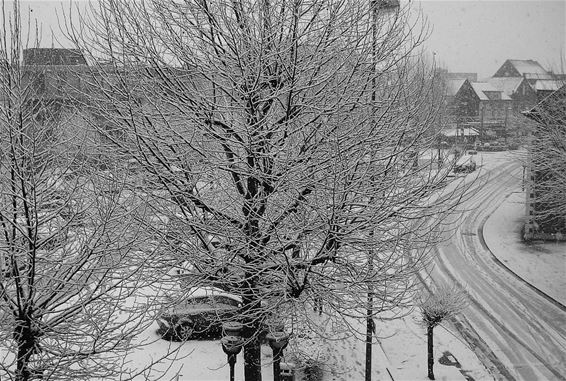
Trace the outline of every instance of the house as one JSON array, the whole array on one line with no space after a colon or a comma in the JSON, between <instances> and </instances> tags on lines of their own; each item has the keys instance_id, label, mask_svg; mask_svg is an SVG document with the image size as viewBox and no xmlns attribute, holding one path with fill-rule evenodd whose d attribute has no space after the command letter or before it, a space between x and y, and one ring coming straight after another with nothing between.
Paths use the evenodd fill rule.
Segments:
<instances>
[{"instance_id":1,"label":"house","mask_svg":"<svg viewBox=\"0 0 566 381\"><path fill-rule=\"evenodd\" d=\"M525 74L534 74L548 77L550 75L537 61L533 60L525 60L507 59L503 64L496 72L492 77L524 77Z\"/></svg>"},{"instance_id":2,"label":"house","mask_svg":"<svg viewBox=\"0 0 566 381\"><path fill-rule=\"evenodd\" d=\"M74 49L54 48L31 48L23 50L23 80L29 82L34 94L36 98L45 101L56 101L59 103L66 103L73 97L79 96L81 91L81 85L80 74L87 70L87 63L84 57L79 50Z\"/></svg>"},{"instance_id":3,"label":"house","mask_svg":"<svg viewBox=\"0 0 566 381\"><path fill-rule=\"evenodd\" d=\"M526 74L525 77L531 86L535 91L537 95L537 100L541 101L545 99L554 92L560 89L566 82L564 79L559 76L556 76L552 78L548 78L543 76L536 75Z\"/></svg>"},{"instance_id":4,"label":"house","mask_svg":"<svg viewBox=\"0 0 566 381\"><path fill-rule=\"evenodd\" d=\"M446 99L448 111L452 117L458 121L468 120L470 119L477 118L479 114L479 98L475 93L470 81L467 79L452 79L446 81Z\"/></svg>"},{"instance_id":5,"label":"house","mask_svg":"<svg viewBox=\"0 0 566 381\"><path fill-rule=\"evenodd\" d=\"M456 79L446 81L448 107L451 113L455 116L461 119L493 120L498 120L505 119L506 115L512 104L512 99L503 91L493 86L488 82L471 82L467 79Z\"/></svg>"},{"instance_id":6,"label":"house","mask_svg":"<svg viewBox=\"0 0 566 381\"><path fill-rule=\"evenodd\" d=\"M529 83L525 77L491 77L486 81L493 87L501 91L511 99L512 99L512 111L516 114L530 109L536 105L538 97L537 96L537 91Z\"/></svg>"},{"instance_id":7,"label":"house","mask_svg":"<svg viewBox=\"0 0 566 381\"><path fill-rule=\"evenodd\" d=\"M478 140L491 140L501 136L506 136L506 127L508 115L513 103L512 99L503 91L493 86L487 82L472 82L467 78L462 79L456 79L446 80L446 90L447 108L454 122L450 128L460 130L468 128L478 131Z\"/></svg>"},{"instance_id":8,"label":"house","mask_svg":"<svg viewBox=\"0 0 566 381\"><path fill-rule=\"evenodd\" d=\"M510 83L504 87L510 88L513 81L506 81L503 79L518 78L524 78L536 94L536 102L541 101L558 89L564 84L564 76L555 74L546 70L535 60L523 60L507 59L504 63L495 73L489 82L495 85L505 83ZM535 103L529 104L527 99L522 99L519 103L520 107L532 108ZM528 91L523 83L523 88L519 90L519 94L523 95L527 98L532 98ZM515 100L509 93L508 95Z\"/></svg>"},{"instance_id":9,"label":"house","mask_svg":"<svg viewBox=\"0 0 566 381\"><path fill-rule=\"evenodd\" d=\"M526 206L527 220L524 233L525 239L566 239L566 180L566 84L540 102L532 109L523 114L537 123L533 133L533 141L530 147L526 181Z\"/></svg>"},{"instance_id":10,"label":"house","mask_svg":"<svg viewBox=\"0 0 566 381\"><path fill-rule=\"evenodd\" d=\"M497 89L488 82L475 82L470 84L479 100L479 109L480 119L483 121L491 120L491 121L507 119L508 113L512 106L512 99L501 90Z\"/></svg>"}]
</instances>

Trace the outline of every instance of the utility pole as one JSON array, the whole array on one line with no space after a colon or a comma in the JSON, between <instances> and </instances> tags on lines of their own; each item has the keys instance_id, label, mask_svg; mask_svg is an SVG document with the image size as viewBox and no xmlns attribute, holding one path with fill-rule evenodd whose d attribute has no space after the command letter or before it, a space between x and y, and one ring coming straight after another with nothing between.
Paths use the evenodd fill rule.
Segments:
<instances>
[{"instance_id":1,"label":"utility pole","mask_svg":"<svg viewBox=\"0 0 566 381\"><path fill-rule=\"evenodd\" d=\"M373 252L371 249L368 253L368 278L370 279L367 285L367 299L366 332L366 336L365 381L371 381L372 359L372 341L374 329L373 318L373 287L371 279L371 275L373 271ZM377 12L378 0L371 0L370 2L372 41L371 39L372 49L371 72L372 77L371 81L372 93L371 91L372 113L371 124L375 123L376 80L376 69L377 19Z\"/></svg>"},{"instance_id":2,"label":"utility pole","mask_svg":"<svg viewBox=\"0 0 566 381\"><path fill-rule=\"evenodd\" d=\"M371 91L372 113L371 124L376 123L375 114L375 107L377 87L377 83L376 79L377 73L377 27L382 15L388 17L398 11L400 7L399 0L370 0L371 26L371 40L372 48L371 73L372 77L371 84L372 89ZM365 381L371 381L372 363L372 349L373 335L375 332L375 326L373 318L373 285L371 277L373 273L373 250L368 251L368 273L369 279L368 283L367 298L366 335Z\"/></svg>"}]
</instances>

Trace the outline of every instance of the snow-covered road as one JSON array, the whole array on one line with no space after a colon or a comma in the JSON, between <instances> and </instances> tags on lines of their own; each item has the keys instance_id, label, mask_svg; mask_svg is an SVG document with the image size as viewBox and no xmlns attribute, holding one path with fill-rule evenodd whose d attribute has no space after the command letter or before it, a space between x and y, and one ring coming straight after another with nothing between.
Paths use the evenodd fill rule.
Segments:
<instances>
[{"instance_id":1,"label":"snow-covered road","mask_svg":"<svg viewBox=\"0 0 566 381\"><path fill-rule=\"evenodd\" d=\"M458 319L456 324L460 332L474 349L482 361L497 379L514 380L566 380L566 307L554 301L498 264L483 240L482 227L488 217L500 204L505 197L520 184L522 173L520 163L510 160L504 160L485 167L484 172L475 183L474 193L464 202L462 214L450 238L437 248L439 254L432 275L435 282L459 282L470 294L470 305Z\"/></svg>"}]
</instances>

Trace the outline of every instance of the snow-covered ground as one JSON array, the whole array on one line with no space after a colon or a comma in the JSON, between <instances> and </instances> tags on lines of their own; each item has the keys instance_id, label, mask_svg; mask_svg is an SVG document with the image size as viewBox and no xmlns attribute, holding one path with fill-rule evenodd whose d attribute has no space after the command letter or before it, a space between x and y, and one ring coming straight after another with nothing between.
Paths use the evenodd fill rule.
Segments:
<instances>
[{"instance_id":1,"label":"snow-covered ground","mask_svg":"<svg viewBox=\"0 0 566 381\"><path fill-rule=\"evenodd\" d=\"M484 237L490 249L506 266L539 289L563 303L566 299L564 294L566 273L566 244L552 243L525 245L520 240L520 228L524 213L523 194L518 191L509 196L503 204L494 211L484 226ZM219 340L208 341L192 340L182 343L173 343L160 339L156 333L157 327L155 323L135 340L148 343L143 349L130 354L125 360L129 368L142 369L152 362L166 355L175 361L166 361L154 367L151 373L140 375L135 379L157 379L160 374L164 380L182 380L207 381L228 379L229 371ZM425 330L419 323L419 315L417 310L403 319L378 321L376 329L381 341L373 346L373 380L427 380L427 351ZM463 381L468 376L478 381L494 380L471 349L454 332L449 326L435 327L435 372L437 380ZM332 359L335 372L325 372L322 378L326 381L364 380L365 343L352 339L325 343L325 350ZM512 158L508 152L478 153L477 164L487 170L498 163ZM263 380L273 380L272 365L272 350L265 344L262 348ZM236 380L243 380L243 357L240 353L236 366ZM473 178L475 173L465 177Z\"/></svg>"},{"instance_id":2,"label":"snow-covered ground","mask_svg":"<svg viewBox=\"0 0 566 381\"><path fill-rule=\"evenodd\" d=\"M425 330L419 323L419 314L415 313L401 320L390 321L381 323L383 327L382 335L390 335L390 337L381 340L385 355L389 359L390 369L394 380L428 380L427 373L427 347ZM465 375L469 376L476 380L493 380L493 378L481 363L473 351L458 337L454 328L447 324L434 328L434 354L435 360L434 371L437 380L446 380L453 381L466 379ZM384 377L377 380L390 380Z\"/></svg>"},{"instance_id":3,"label":"snow-covered ground","mask_svg":"<svg viewBox=\"0 0 566 381\"><path fill-rule=\"evenodd\" d=\"M156 366L149 376L155 380L159 374L165 374L164 380L222 381L228 379L229 371L219 340L207 341L191 340L182 344L168 342L159 338L155 332L157 325L153 325L138 339L150 342L144 349L133 354L127 360L130 367L141 369L155 359L177 350L169 358L177 358L172 362L166 361L161 365ZM372 360L373 364L372 380L427 380L427 352L425 330L418 323L418 314L414 312L411 316L398 320L377 322L377 332L382 338L379 344L374 344ZM471 349L451 332L456 332L440 326L435 329L435 374L437 380L464 381L466 374L477 380L491 380L492 378L479 361ZM364 379L365 343L354 339L323 343L333 364L334 372L323 372L323 381L352 381ZM262 345L263 380L273 380L272 363L272 350L266 345ZM243 380L243 356L239 353L235 371L235 380ZM141 375L135 379L144 380L145 376ZM438 362L441 357L446 365ZM454 363L455 358L459 364Z\"/></svg>"},{"instance_id":4,"label":"snow-covered ground","mask_svg":"<svg viewBox=\"0 0 566 381\"><path fill-rule=\"evenodd\" d=\"M507 267L516 274L562 304L566 304L566 242L537 242L529 244L523 243L521 239L521 228L525 221L525 194L519 190L510 194L500 206L496 209L485 223L483 232L486 243L493 254Z\"/></svg>"}]
</instances>

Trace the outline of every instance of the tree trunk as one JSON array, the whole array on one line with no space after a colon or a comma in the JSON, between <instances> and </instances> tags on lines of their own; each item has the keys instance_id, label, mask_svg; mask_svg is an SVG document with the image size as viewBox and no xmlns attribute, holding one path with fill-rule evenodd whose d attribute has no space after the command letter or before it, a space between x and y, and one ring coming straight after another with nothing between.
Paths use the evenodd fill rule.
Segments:
<instances>
[{"instance_id":1,"label":"tree trunk","mask_svg":"<svg viewBox=\"0 0 566 381\"><path fill-rule=\"evenodd\" d=\"M433 367L434 365L433 343L433 327L429 326L427 328L428 357L428 378L431 380L435 380Z\"/></svg>"},{"instance_id":2,"label":"tree trunk","mask_svg":"<svg viewBox=\"0 0 566 381\"><path fill-rule=\"evenodd\" d=\"M35 336L34 338L31 329L30 322L24 319L18 321L18 323L15 328L14 335L14 339L16 340L18 347L16 370L16 381L27 381L31 379L31 372L29 368L29 362L34 350Z\"/></svg>"},{"instance_id":3,"label":"tree trunk","mask_svg":"<svg viewBox=\"0 0 566 381\"><path fill-rule=\"evenodd\" d=\"M244 348L244 377L245 381L261 381L261 350L258 332L260 325L258 317L261 313L260 303L256 301L254 296L250 295L242 298L243 304L243 308L245 319L244 323L243 336L246 341ZM253 276L249 276L249 281L254 282Z\"/></svg>"},{"instance_id":4,"label":"tree trunk","mask_svg":"<svg viewBox=\"0 0 566 381\"><path fill-rule=\"evenodd\" d=\"M370 314L372 313L371 309L368 309L368 315L366 323L367 323L366 330L366 348L365 371L365 381L371 381L372 377L371 375L372 369L372 340L373 326L373 322L372 318Z\"/></svg>"},{"instance_id":5,"label":"tree trunk","mask_svg":"<svg viewBox=\"0 0 566 381\"><path fill-rule=\"evenodd\" d=\"M31 373L28 366L29 359L30 355L29 353L29 349L22 345L18 346L18 354L17 363L16 376L15 381L26 381L30 380Z\"/></svg>"},{"instance_id":6,"label":"tree trunk","mask_svg":"<svg viewBox=\"0 0 566 381\"><path fill-rule=\"evenodd\" d=\"M249 331L253 338L252 340L248 340L244 346L244 379L247 381L262 381L261 372L261 354L259 338L257 336L257 331L255 327L246 329L244 330ZM246 340L250 336L246 334Z\"/></svg>"}]
</instances>

